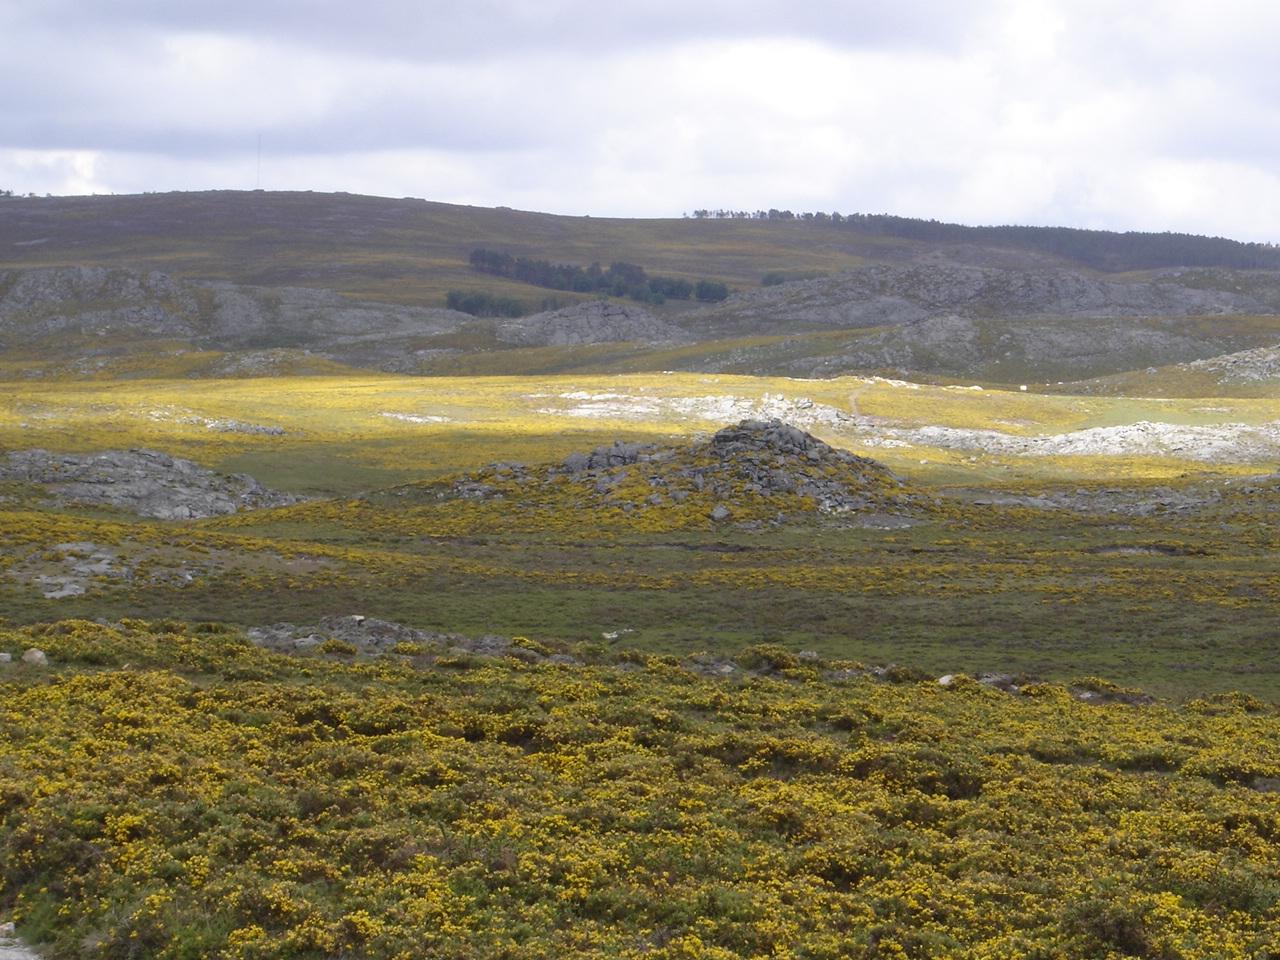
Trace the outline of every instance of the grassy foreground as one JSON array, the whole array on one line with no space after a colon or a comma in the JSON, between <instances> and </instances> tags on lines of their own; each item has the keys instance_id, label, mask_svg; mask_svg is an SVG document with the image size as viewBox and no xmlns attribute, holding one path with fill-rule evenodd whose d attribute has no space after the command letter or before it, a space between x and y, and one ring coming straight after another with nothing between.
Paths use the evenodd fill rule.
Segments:
<instances>
[{"instance_id":1,"label":"grassy foreground","mask_svg":"<svg viewBox=\"0 0 1280 960\"><path fill-rule=\"evenodd\" d=\"M0 486L0 615L0 781L0 914L62 958L604 958L1267 958L1280 956L1280 663L1273 638L1280 607L1280 483L1255 478L1267 465L1167 456L1027 456L980 454L913 441L884 446L849 422L987 430L1014 437L1154 421L1202 426L1280 420L1276 398L1159 400L923 386L873 378L824 381L671 374L612 377L418 379L356 375L224 381L15 382L0 389L0 448L74 450L151 446L316 498L294 506L199 521L156 521L99 508L48 505L33 485ZM538 467L619 438L676 445L756 410L823 416L811 429L900 471L912 496L909 522L885 526L857 513L825 518L801 495L734 499L734 523L713 523L705 491L653 507L646 471L601 494ZM242 627L358 612L430 630L521 635L519 649L573 654L578 665L408 647L371 660L338 643L290 658L249 645ZM998 499L1056 491L1118 504L1159 488L1173 498L1213 491L1190 511L1083 513ZM988 671L1025 675L1015 696L963 677L944 687L934 677ZM486 498L457 497L451 477L476 471ZM701 652L740 665L728 679L704 676ZM80 596L45 595L88 561ZM904 664L873 680L854 663ZM22 664L27 648L46 650L50 666ZM1149 704L1115 682L1170 699Z\"/></svg>"},{"instance_id":2,"label":"grassy foreground","mask_svg":"<svg viewBox=\"0 0 1280 960\"><path fill-rule=\"evenodd\" d=\"M112 628L79 621L0 632L0 650L45 649L52 666L11 666L0 681L0 903L57 957L270 958L765 957L1266 958L1280 950L1280 792L1266 793L1280 775L1278 711L1244 695L1203 698L1182 706L1125 704L1122 690L1091 680L1097 702L1081 703L1063 685L1034 684L1015 697L962 679L949 688L899 672L896 684L835 672L849 664L804 660L767 646L743 653L737 679L706 679L677 660L576 648L586 665L531 664L411 649L370 662L335 652L295 658L261 652L224 627L130 621Z\"/></svg>"}]
</instances>

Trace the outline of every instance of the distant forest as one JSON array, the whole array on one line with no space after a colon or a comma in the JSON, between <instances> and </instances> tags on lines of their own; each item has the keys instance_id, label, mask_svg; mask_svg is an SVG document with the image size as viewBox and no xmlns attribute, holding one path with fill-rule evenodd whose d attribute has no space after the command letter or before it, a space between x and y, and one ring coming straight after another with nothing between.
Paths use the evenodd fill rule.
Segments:
<instances>
[{"instance_id":1,"label":"distant forest","mask_svg":"<svg viewBox=\"0 0 1280 960\"><path fill-rule=\"evenodd\" d=\"M648 275L641 266L620 261L612 263L606 270L596 262L587 267L522 257L482 248L472 250L469 260L471 267L480 272L511 279L550 289L625 297L644 303L660 304L668 299L685 300L692 298L706 302L724 301L729 292L726 285L716 281L700 280L695 283L681 279Z\"/></svg>"},{"instance_id":2,"label":"distant forest","mask_svg":"<svg viewBox=\"0 0 1280 960\"><path fill-rule=\"evenodd\" d=\"M1280 269L1280 246L1177 233L1117 232L1061 227L1005 226L972 226L880 214L875 215L816 212L795 213L777 209L749 211L699 209L688 215L695 219L743 219L777 221L800 221L857 231L862 234L941 243L969 243L1026 250L1059 256L1098 270L1113 272L1171 267L1221 267L1235 269Z\"/></svg>"}]
</instances>

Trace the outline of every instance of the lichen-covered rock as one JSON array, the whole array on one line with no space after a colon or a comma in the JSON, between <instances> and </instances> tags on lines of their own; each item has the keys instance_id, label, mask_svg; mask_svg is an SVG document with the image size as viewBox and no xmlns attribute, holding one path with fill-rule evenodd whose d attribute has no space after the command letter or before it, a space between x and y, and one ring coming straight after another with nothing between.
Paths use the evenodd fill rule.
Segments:
<instances>
[{"instance_id":1,"label":"lichen-covered rock","mask_svg":"<svg viewBox=\"0 0 1280 960\"><path fill-rule=\"evenodd\" d=\"M226 475L209 470L192 461L151 450L140 449L107 451L93 454L62 454L37 449L12 452L0 459L0 480L41 485L53 501L118 508L148 517L171 520L197 519L234 513L241 510L288 505L299 500L296 496L268 489L246 474Z\"/></svg>"}]
</instances>

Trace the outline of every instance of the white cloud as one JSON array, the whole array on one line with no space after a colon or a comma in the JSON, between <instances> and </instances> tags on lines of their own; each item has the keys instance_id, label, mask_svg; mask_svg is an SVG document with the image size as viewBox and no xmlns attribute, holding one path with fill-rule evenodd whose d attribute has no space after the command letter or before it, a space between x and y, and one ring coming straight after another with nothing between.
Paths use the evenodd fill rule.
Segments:
<instances>
[{"instance_id":1,"label":"white cloud","mask_svg":"<svg viewBox=\"0 0 1280 960\"><path fill-rule=\"evenodd\" d=\"M97 175L100 154L93 151L0 150L0 187L22 193L89 194L111 192L111 187Z\"/></svg>"},{"instance_id":2,"label":"white cloud","mask_svg":"<svg viewBox=\"0 0 1280 960\"><path fill-rule=\"evenodd\" d=\"M0 64L0 187L47 193L253 186L257 134L263 134L263 187L331 189L598 215L670 215L701 206L890 212L971 222L1058 223L1126 229L1176 229L1275 241L1280 215L1280 183L1271 171L1280 148L1280 81L1268 58L1280 35L1280 7L1252 0L1225 0L1211 7L1185 0L984 0L970 4L923 0L908 3L655 0L609 8L579 0L533 4L510 0L411 2L356 6L321 0L187 4L121 0L108 19L88 0L21 0L10 53Z\"/></svg>"}]
</instances>

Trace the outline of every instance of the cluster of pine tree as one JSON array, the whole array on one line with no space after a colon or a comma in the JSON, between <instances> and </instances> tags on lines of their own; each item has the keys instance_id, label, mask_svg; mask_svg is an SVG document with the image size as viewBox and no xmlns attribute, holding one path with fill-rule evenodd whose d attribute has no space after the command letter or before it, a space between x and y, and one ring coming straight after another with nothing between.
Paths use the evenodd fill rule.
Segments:
<instances>
[{"instance_id":1,"label":"cluster of pine tree","mask_svg":"<svg viewBox=\"0 0 1280 960\"><path fill-rule=\"evenodd\" d=\"M662 304L666 299L687 300L691 298L707 302L723 301L728 295L727 285L716 281L700 280L695 283L682 279L648 275L641 266L620 261L614 262L606 269L597 262L585 267L511 255L478 247L470 254L469 263L477 271L551 289L625 297L644 303Z\"/></svg>"},{"instance_id":2,"label":"cluster of pine tree","mask_svg":"<svg viewBox=\"0 0 1280 960\"><path fill-rule=\"evenodd\" d=\"M564 301L555 297L547 297L533 305L516 298L500 296L481 291L467 291L451 290L447 293L446 304L448 308L480 317L490 318L497 317L515 318L535 312L559 309L567 305Z\"/></svg>"}]
</instances>

